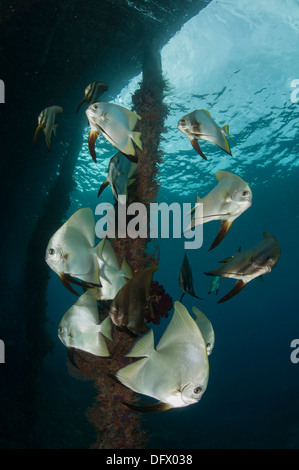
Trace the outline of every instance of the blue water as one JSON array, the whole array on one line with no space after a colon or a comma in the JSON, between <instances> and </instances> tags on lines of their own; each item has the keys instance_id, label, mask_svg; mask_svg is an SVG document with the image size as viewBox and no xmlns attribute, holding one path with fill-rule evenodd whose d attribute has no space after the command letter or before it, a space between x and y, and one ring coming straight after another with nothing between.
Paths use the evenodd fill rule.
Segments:
<instances>
[{"instance_id":1,"label":"blue water","mask_svg":"<svg viewBox=\"0 0 299 470\"><path fill-rule=\"evenodd\" d=\"M215 348L210 358L210 377L207 390L199 404L143 417L144 427L150 435L149 448L199 449L204 448L299 448L299 365L290 361L290 342L299 336L298 301L298 210L299 152L298 128L299 104L291 101L292 81L299 78L299 5L297 0L279 1L214 0L199 15L188 22L162 50L162 67L169 86L165 101L170 109L163 144L164 159L159 172L160 185L159 202L195 203L197 195L204 197L216 184L215 172L221 169L234 172L248 182L253 192L253 206L236 220L224 241L212 253L207 251L218 230L218 222L205 223L203 248L187 252L193 273L195 292L204 299L200 301L186 295L183 300L186 307L198 306L212 322L215 332ZM215 269L219 260L235 254L240 245L244 250L260 242L264 231L274 234L281 247L281 258L272 273L266 275L264 284L254 279L239 295L219 306L216 302L231 289L234 281L227 279L222 280L218 297L208 294L211 279L202 273ZM44 384L50 396L56 390L51 377L63 390L63 400L76 408L81 403L82 415L94 393L90 384L78 382L67 374L65 351L56 334L59 319L74 302L72 295L62 288L56 275L52 273L48 291L49 330L55 342L54 354L45 360ZM96 198L98 187L105 178L109 160L115 152L109 143L100 138L96 145L99 163L95 164L90 157L87 146L87 126L75 173L77 186L73 193L69 215L79 208L89 206L94 210L98 202ZM219 125L230 126L232 158L210 143L203 143L202 148L209 160L204 161L196 154L188 140L177 128L179 118L195 109L208 109ZM183 239L160 241L161 260L155 278L176 301L181 295L178 278L184 254ZM136 77L117 95L105 99L131 108L131 97L141 77ZM169 319L154 328L157 339L163 332ZM103 200L111 202L112 196L109 187L102 195Z\"/></svg>"}]
</instances>

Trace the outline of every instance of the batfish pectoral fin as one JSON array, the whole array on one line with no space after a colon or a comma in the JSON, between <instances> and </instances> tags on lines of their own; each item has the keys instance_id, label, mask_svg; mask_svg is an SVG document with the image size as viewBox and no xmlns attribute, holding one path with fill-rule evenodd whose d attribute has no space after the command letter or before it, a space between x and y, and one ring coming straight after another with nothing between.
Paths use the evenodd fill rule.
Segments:
<instances>
[{"instance_id":1,"label":"batfish pectoral fin","mask_svg":"<svg viewBox=\"0 0 299 470\"><path fill-rule=\"evenodd\" d=\"M97 197L99 197L103 191L110 183L108 179L106 179L102 184L99 189Z\"/></svg>"},{"instance_id":2,"label":"batfish pectoral fin","mask_svg":"<svg viewBox=\"0 0 299 470\"><path fill-rule=\"evenodd\" d=\"M247 284L247 283L242 280L238 280L231 291L225 296L218 301L217 304L222 303L230 299L239 293Z\"/></svg>"},{"instance_id":3,"label":"batfish pectoral fin","mask_svg":"<svg viewBox=\"0 0 299 470\"><path fill-rule=\"evenodd\" d=\"M193 139L191 140L190 138L190 141L193 147L198 154L205 160L207 160L207 158L203 153L199 145L199 143L197 139Z\"/></svg>"},{"instance_id":4,"label":"batfish pectoral fin","mask_svg":"<svg viewBox=\"0 0 299 470\"><path fill-rule=\"evenodd\" d=\"M42 126L38 125L35 132L33 140L33 143L36 143L37 141L38 133L39 135L40 130L42 130Z\"/></svg>"},{"instance_id":5,"label":"batfish pectoral fin","mask_svg":"<svg viewBox=\"0 0 299 470\"><path fill-rule=\"evenodd\" d=\"M132 410L144 413L160 412L168 410L174 408L170 405L162 402L158 402L154 404L146 406L145 407L132 404L125 402L120 402L124 405Z\"/></svg>"},{"instance_id":6,"label":"batfish pectoral fin","mask_svg":"<svg viewBox=\"0 0 299 470\"><path fill-rule=\"evenodd\" d=\"M79 297L80 295L71 287L70 282L66 275L64 274L59 274L59 277L63 285L73 294Z\"/></svg>"},{"instance_id":7,"label":"batfish pectoral fin","mask_svg":"<svg viewBox=\"0 0 299 470\"><path fill-rule=\"evenodd\" d=\"M222 220L221 224L220 229L217 236L214 241L210 247L208 251L210 251L220 244L220 243L224 238L227 234L232 224L232 221L224 220Z\"/></svg>"},{"instance_id":8,"label":"batfish pectoral fin","mask_svg":"<svg viewBox=\"0 0 299 470\"><path fill-rule=\"evenodd\" d=\"M90 153L95 163L97 162L96 158L95 147L95 143L98 137L99 133L98 131L90 130L89 136L88 139L88 144Z\"/></svg>"}]
</instances>

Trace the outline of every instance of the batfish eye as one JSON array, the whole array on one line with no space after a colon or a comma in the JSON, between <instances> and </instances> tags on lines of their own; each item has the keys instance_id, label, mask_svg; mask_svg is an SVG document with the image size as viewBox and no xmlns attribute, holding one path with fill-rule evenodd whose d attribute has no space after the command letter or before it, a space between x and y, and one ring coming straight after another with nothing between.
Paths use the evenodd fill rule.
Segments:
<instances>
[{"instance_id":1,"label":"batfish eye","mask_svg":"<svg viewBox=\"0 0 299 470\"><path fill-rule=\"evenodd\" d=\"M96 105L93 106L94 109L98 109L98 106Z\"/></svg>"},{"instance_id":2,"label":"batfish eye","mask_svg":"<svg viewBox=\"0 0 299 470\"><path fill-rule=\"evenodd\" d=\"M242 196L246 197L249 193L248 191L243 191L242 194Z\"/></svg>"},{"instance_id":3,"label":"batfish eye","mask_svg":"<svg viewBox=\"0 0 299 470\"><path fill-rule=\"evenodd\" d=\"M196 387L193 391L194 394L199 394L202 390L202 388L200 387Z\"/></svg>"},{"instance_id":4,"label":"batfish eye","mask_svg":"<svg viewBox=\"0 0 299 470\"><path fill-rule=\"evenodd\" d=\"M52 248L49 249L49 254L52 255L56 254L55 253L55 250Z\"/></svg>"}]
</instances>

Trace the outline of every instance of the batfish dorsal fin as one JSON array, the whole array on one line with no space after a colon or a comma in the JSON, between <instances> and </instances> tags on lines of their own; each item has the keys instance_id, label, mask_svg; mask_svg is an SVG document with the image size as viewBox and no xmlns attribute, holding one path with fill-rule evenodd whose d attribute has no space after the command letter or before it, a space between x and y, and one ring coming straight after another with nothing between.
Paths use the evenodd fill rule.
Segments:
<instances>
[{"instance_id":1,"label":"batfish dorsal fin","mask_svg":"<svg viewBox=\"0 0 299 470\"><path fill-rule=\"evenodd\" d=\"M187 342L196 332L198 335L198 327L193 319L184 305L177 301L176 301L174 305L174 313L172 318L165 331L156 348L158 352L165 348L170 347L175 344L177 340L181 340L183 335L185 337ZM203 345L204 341L202 337Z\"/></svg>"},{"instance_id":2,"label":"batfish dorsal fin","mask_svg":"<svg viewBox=\"0 0 299 470\"><path fill-rule=\"evenodd\" d=\"M210 112L204 109L201 110L201 111L208 115L210 118L211 116Z\"/></svg>"},{"instance_id":3,"label":"batfish dorsal fin","mask_svg":"<svg viewBox=\"0 0 299 470\"><path fill-rule=\"evenodd\" d=\"M228 171L220 170L216 172L215 175L219 183L222 179L226 178L229 178L235 176L237 176Z\"/></svg>"},{"instance_id":4,"label":"batfish dorsal fin","mask_svg":"<svg viewBox=\"0 0 299 470\"><path fill-rule=\"evenodd\" d=\"M239 292L248 284L242 280L238 280L231 291L228 294L218 301L218 305L220 303L222 303L230 299L239 293Z\"/></svg>"},{"instance_id":5,"label":"batfish dorsal fin","mask_svg":"<svg viewBox=\"0 0 299 470\"><path fill-rule=\"evenodd\" d=\"M94 245L95 239L95 221L92 210L92 209L88 207L86 208L82 208L76 211L64 224L67 229L74 229L81 233L86 239L91 247L95 246Z\"/></svg>"},{"instance_id":6,"label":"batfish dorsal fin","mask_svg":"<svg viewBox=\"0 0 299 470\"><path fill-rule=\"evenodd\" d=\"M148 331L139 338L138 339L132 347L130 351L126 354L126 357L147 357L149 354L154 348L154 334L152 329L149 329Z\"/></svg>"}]
</instances>

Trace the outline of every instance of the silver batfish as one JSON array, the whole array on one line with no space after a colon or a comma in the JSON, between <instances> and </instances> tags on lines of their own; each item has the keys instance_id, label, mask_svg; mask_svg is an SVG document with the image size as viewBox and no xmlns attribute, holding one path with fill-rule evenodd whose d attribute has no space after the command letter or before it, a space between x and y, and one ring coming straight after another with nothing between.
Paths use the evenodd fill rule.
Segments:
<instances>
[{"instance_id":1,"label":"silver batfish","mask_svg":"<svg viewBox=\"0 0 299 470\"><path fill-rule=\"evenodd\" d=\"M209 366L206 345L199 328L185 307L177 300L173 316L156 348L154 346L154 336L152 328L137 341L127 356L132 357L145 357L117 371L116 378L123 384L135 392L155 398L160 401L156 404L143 408L125 403L129 407L138 411L160 411L172 408L183 407L199 402L207 387L209 372Z\"/></svg>"},{"instance_id":2,"label":"silver batfish","mask_svg":"<svg viewBox=\"0 0 299 470\"><path fill-rule=\"evenodd\" d=\"M96 163L95 143L100 133L116 148L130 159L136 163L138 160L136 156L136 151L133 142L142 150L142 144L140 139L141 133L134 131L137 121L141 119L141 117L135 113L121 106L110 103L98 102L88 107L86 114L91 128L88 141L90 153Z\"/></svg>"},{"instance_id":3,"label":"silver batfish","mask_svg":"<svg viewBox=\"0 0 299 470\"><path fill-rule=\"evenodd\" d=\"M38 125L34 137L33 142L36 143L39 132L42 130L44 131L46 144L49 152L51 149L51 137L53 132L56 137L56 130L58 125L55 122L55 118L57 113L63 113L63 108L59 106L52 106L46 108L39 114L38 119Z\"/></svg>"},{"instance_id":4,"label":"silver batfish","mask_svg":"<svg viewBox=\"0 0 299 470\"><path fill-rule=\"evenodd\" d=\"M280 256L281 252L280 246L274 236L266 232L262 235L264 236L263 240L253 247L243 252L239 252L234 256L225 261L221 266L205 274L209 276L218 276L237 279L237 281L233 289L228 294L217 302L220 303L227 301L237 294L252 280L265 274L270 272L276 265Z\"/></svg>"},{"instance_id":5,"label":"silver batfish","mask_svg":"<svg viewBox=\"0 0 299 470\"><path fill-rule=\"evenodd\" d=\"M221 224L219 232L217 236L209 249L210 250L214 249L221 242L228 232L234 220L250 207L252 203L252 192L248 184L238 176L228 171L217 171L215 175L218 181L217 186L204 197L202 198L197 197L197 202L203 204L203 217L194 217L186 230L187 231L195 227L195 226L216 220L221 220Z\"/></svg>"},{"instance_id":6,"label":"silver batfish","mask_svg":"<svg viewBox=\"0 0 299 470\"><path fill-rule=\"evenodd\" d=\"M184 133L189 139L193 147L196 151L203 159L208 160L200 148L198 140L204 140L215 144L231 156L230 146L224 134L224 133L229 136L229 127L226 125L220 128L213 119L207 110L202 109L200 110L196 110L182 117L178 123L178 129Z\"/></svg>"}]
</instances>

